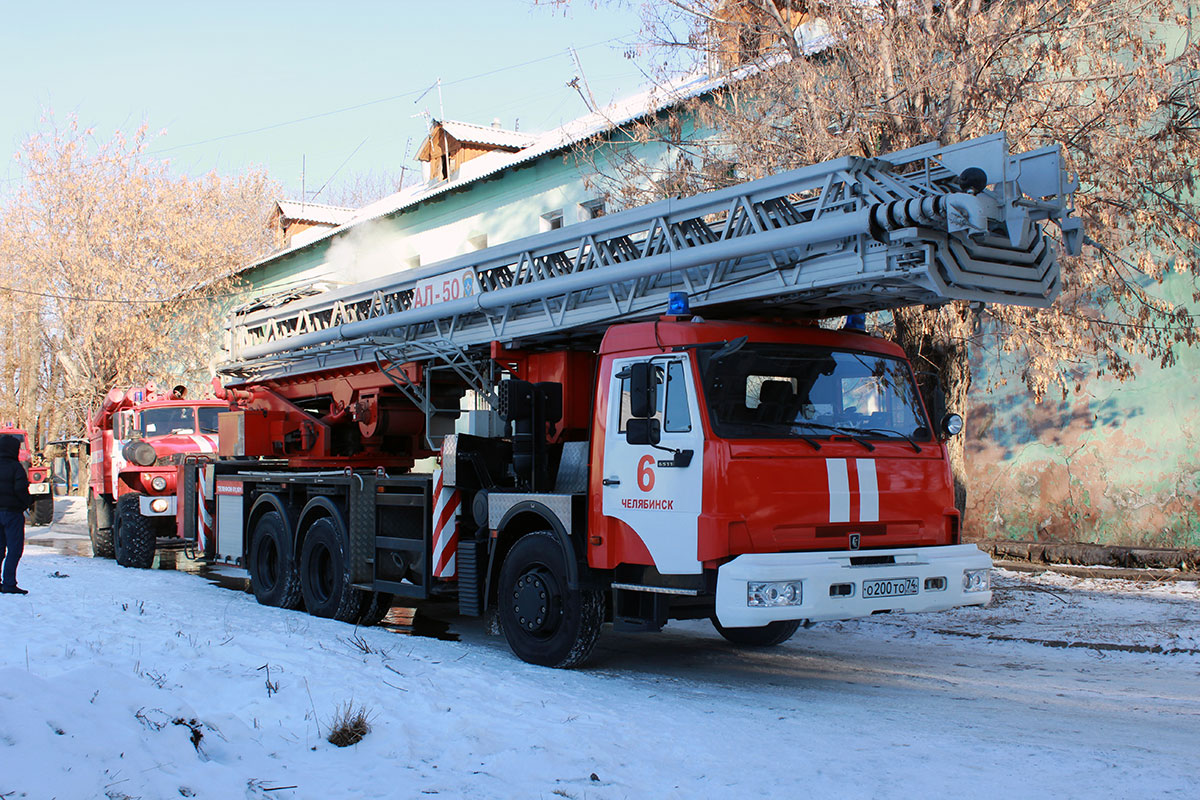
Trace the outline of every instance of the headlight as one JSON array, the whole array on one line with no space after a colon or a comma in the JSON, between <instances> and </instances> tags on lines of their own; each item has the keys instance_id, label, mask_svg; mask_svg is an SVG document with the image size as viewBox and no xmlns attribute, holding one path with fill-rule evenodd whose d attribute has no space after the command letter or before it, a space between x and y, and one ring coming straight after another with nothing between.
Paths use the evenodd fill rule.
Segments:
<instances>
[{"instance_id":1,"label":"headlight","mask_svg":"<svg viewBox=\"0 0 1200 800\"><path fill-rule=\"evenodd\" d=\"M991 569L980 569L976 570L966 570L963 574L963 589L964 593L974 593L988 591L990 590L990 579Z\"/></svg>"},{"instance_id":2,"label":"headlight","mask_svg":"<svg viewBox=\"0 0 1200 800\"><path fill-rule=\"evenodd\" d=\"M802 605L802 581L794 581L751 582L747 583L747 605L751 607L774 607Z\"/></svg>"},{"instance_id":3,"label":"headlight","mask_svg":"<svg viewBox=\"0 0 1200 800\"><path fill-rule=\"evenodd\" d=\"M164 498L156 498L150 502L150 507L153 512L160 513L165 512L168 507L168 501Z\"/></svg>"},{"instance_id":4,"label":"headlight","mask_svg":"<svg viewBox=\"0 0 1200 800\"><path fill-rule=\"evenodd\" d=\"M164 476L155 476L151 481L151 486L154 491L162 491L166 488L167 482Z\"/></svg>"},{"instance_id":5,"label":"headlight","mask_svg":"<svg viewBox=\"0 0 1200 800\"><path fill-rule=\"evenodd\" d=\"M126 461L141 466L146 467L154 465L157 457L153 446L146 442L138 440L129 442L123 449L122 453Z\"/></svg>"}]
</instances>

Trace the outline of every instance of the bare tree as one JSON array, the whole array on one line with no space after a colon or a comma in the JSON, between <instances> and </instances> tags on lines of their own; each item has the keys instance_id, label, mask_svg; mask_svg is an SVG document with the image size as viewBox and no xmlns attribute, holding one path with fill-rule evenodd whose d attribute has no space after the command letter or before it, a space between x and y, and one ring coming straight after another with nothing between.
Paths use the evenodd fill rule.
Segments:
<instances>
[{"instance_id":1,"label":"bare tree","mask_svg":"<svg viewBox=\"0 0 1200 800\"><path fill-rule=\"evenodd\" d=\"M1152 289L1172 273L1197 278L1200 225L1193 171L1198 161L1200 58L1189 3L1163 0L645 0L646 39L670 66L704 67L727 80L725 88L682 104L666 115L623 130L631 143L661 143L669 155L650 164L621 149L619 137L607 140L603 159L593 159L609 194L633 202L703 190L849 154L872 156L930 141L947 144L1002 130L1016 152L1056 143L1063 146L1069 167L1082 176L1077 208L1089 238L1084 255L1065 260L1063 297L1048 311L998 306L981 313L957 302L937 310L907 309L893 313L894 334L919 368L937 372L953 406L964 411L971 378L969 347L986 346L1018 357L1008 359L1036 399L1055 388L1065 394L1085 372L1131 377L1134 353L1173 365L1177 346L1197 341L1197 324L1189 309L1162 300ZM960 509L966 506L961 436L952 448Z\"/></svg>"},{"instance_id":2,"label":"bare tree","mask_svg":"<svg viewBox=\"0 0 1200 800\"><path fill-rule=\"evenodd\" d=\"M323 194L315 198L317 202L357 209L395 193L416 182L419 176L419 170L410 168L399 170L377 170L361 171L347 176L325 190Z\"/></svg>"},{"instance_id":3,"label":"bare tree","mask_svg":"<svg viewBox=\"0 0 1200 800\"><path fill-rule=\"evenodd\" d=\"M208 380L212 373L211 359L220 341L222 301L230 292L236 267L268 251L271 237L264 220L277 189L259 170L228 178L210 174L194 178L172 175L167 162L151 160L145 153L149 139L145 125L128 137L120 133L100 144L73 119L60 126L51 121L24 143L18 157L25 178L20 188L0 206L0 290L14 312L0 319L0 360L6 368L0 383L0 416L11 417L40 432L79 432L92 403L109 388L156 379L169 381Z\"/></svg>"}]
</instances>

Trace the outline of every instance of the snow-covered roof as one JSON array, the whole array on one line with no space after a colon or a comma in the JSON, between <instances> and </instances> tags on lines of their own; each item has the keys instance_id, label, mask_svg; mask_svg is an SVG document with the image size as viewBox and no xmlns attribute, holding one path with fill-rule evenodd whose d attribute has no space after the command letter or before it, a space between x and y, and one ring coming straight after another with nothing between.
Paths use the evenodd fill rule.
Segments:
<instances>
[{"instance_id":1,"label":"snow-covered roof","mask_svg":"<svg viewBox=\"0 0 1200 800\"><path fill-rule=\"evenodd\" d=\"M435 121L435 126L439 124L445 132L458 141L482 144L515 149L521 149L527 147L536 137L528 133L505 129L495 126L483 126L471 123L447 120Z\"/></svg>"},{"instance_id":2,"label":"snow-covered roof","mask_svg":"<svg viewBox=\"0 0 1200 800\"><path fill-rule=\"evenodd\" d=\"M352 220L356 209L345 207L290 200L278 200L277 206L281 216L287 219L304 221L336 226L341 226Z\"/></svg>"}]
</instances>

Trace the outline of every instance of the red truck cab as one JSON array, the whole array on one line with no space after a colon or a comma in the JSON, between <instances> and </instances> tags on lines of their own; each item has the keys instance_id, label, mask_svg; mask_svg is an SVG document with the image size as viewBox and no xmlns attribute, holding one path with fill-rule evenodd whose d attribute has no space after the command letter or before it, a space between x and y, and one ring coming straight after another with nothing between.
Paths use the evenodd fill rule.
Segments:
<instances>
[{"instance_id":1,"label":"red truck cab","mask_svg":"<svg viewBox=\"0 0 1200 800\"><path fill-rule=\"evenodd\" d=\"M89 487L89 525L94 557L113 557L124 566L150 567L158 538L175 536L177 467L188 457L212 456L218 450L217 415L228 408L223 401L175 399L159 395L152 383L123 392L117 388L110 392L87 426L91 452Z\"/></svg>"},{"instance_id":2,"label":"red truck cab","mask_svg":"<svg viewBox=\"0 0 1200 800\"><path fill-rule=\"evenodd\" d=\"M589 567L614 571L618 584L704 593L715 583L715 618L723 634L768 637L800 622L855 617L882 611L924 611L987 603L989 559L973 545L959 545L959 519L943 434L930 420L907 361L898 345L854 331L836 331L807 326L665 320L612 327L600 347L589 477Z\"/></svg>"}]
</instances>

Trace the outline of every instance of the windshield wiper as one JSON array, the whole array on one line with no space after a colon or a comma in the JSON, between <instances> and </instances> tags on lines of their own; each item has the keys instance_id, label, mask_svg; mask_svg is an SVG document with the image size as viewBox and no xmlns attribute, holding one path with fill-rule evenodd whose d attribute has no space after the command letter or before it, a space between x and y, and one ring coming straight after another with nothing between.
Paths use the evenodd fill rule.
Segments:
<instances>
[{"instance_id":1,"label":"windshield wiper","mask_svg":"<svg viewBox=\"0 0 1200 800\"><path fill-rule=\"evenodd\" d=\"M898 431L889 429L877 428L863 428L859 431L887 436L889 435L898 437L904 440L918 453L922 452L922 448L910 437Z\"/></svg>"},{"instance_id":2,"label":"windshield wiper","mask_svg":"<svg viewBox=\"0 0 1200 800\"><path fill-rule=\"evenodd\" d=\"M725 423L731 426L742 426L756 428L762 428L773 429L786 428L789 432L799 423L779 422L749 421ZM818 441L810 437L800 433L794 433L795 437L801 439L813 447L814 450L820 450L821 446Z\"/></svg>"},{"instance_id":3,"label":"windshield wiper","mask_svg":"<svg viewBox=\"0 0 1200 800\"><path fill-rule=\"evenodd\" d=\"M793 426L800 426L827 431L842 435L847 437L866 448L871 453L877 448L866 439L860 436L856 435L859 431L855 429L838 426L827 425L819 423L805 421L788 423Z\"/></svg>"}]
</instances>

